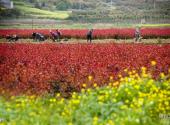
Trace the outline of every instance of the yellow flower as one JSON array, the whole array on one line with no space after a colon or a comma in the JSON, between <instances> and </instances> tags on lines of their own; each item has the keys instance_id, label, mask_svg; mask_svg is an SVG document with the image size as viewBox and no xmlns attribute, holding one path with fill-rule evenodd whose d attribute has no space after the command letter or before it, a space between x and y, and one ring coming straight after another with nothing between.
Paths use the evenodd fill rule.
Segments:
<instances>
[{"instance_id":1,"label":"yellow flower","mask_svg":"<svg viewBox=\"0 0 170 125\"><path fill-rule=\"evenodd\" d=\"M112 87L113 83L110 82L108 86L110 86L108 88Z\"/></svg>"},{"instance_id":2,"label":"yellow flower","mask_svg":"<svg viewBox=\"0 0 170 125\"><path fill-rule=\"evenodd\" d=\"M141 69L144 73L145 72L147 68L145 67L141 67Z\"/></svg>"},{"instance_id":3,"label":"yellow flower","mask_svg":"<svg viewBox=\"0 0 170 125\"><path fill-rule=\"evenodd\" d=\"M80 100L76 99L77 100L73 100L72 103L76 105L78 105L80 102Z\"/></svg>"},{"instance_id":4,"label":"yellow flower","mask_svg":"<svg viewBox=\"0 0 170 125\"><path fill-rule=\"evenodd\" d=\"M125 100L125 103L129 103L129 100Z\"/></svg>"},{"instance_id":5,"label":"yellow flower","mask_svg":"<svg viewBox=\"0 0 170 125\"><path fill-rule=\"evenodd\" d=\"M56 97L60 97L60 93L56 93Z\"/></svg>"},{"instance_id":6,"label":"yellow flower","mask_svg":"<svg viewBox=\"0 0 170 125\"><path fill-rule=\"evenodd\" d=\"M110 76L110 80L113 80L113 76Z\"/></svg>"},{"instance_id":7,"label":"yellow flower","mask_svg":"<svg viewBox=\"0 0 170 125\"><path fill-rule=\"evenodd\" d=\"M9 112L12 110L9 108L5 109Z\"/></svg>"},{"instance_id":8,"label":"yellow flower","mask_svg":"<svg viewBox=\"0 0 170 125\"><path fill-rule=\"evenodd\" d=\"M61 98L59 102L61 104L65 103L64 102L64 98Z\"/></svg>"},{"instance_id":9,"label":"yellow flower","mask_svg":"<svg viewBox=\"0 0 170 125\"><path fill-rule=\"evenodd\" d=\"M122 75L119 74L118 77L121 78L122 78Z\"/></svg>"},{"instance_id":10,"label":"yellow flower","mask_svg":"<svg viewBox=\"0 0 170 125\"><path fill-rule=\"evenodd\" d=\"M130 75L132 75L132 72L130 71L127 73Z\"/></svg>"},{"instance_id":11,"label":"yellow flower","mask_svg":"<svg viewBox=\"0 0 170 125\"><path fill-rule=\"evenodd\" d=\"M131 92L127 92L128 95L131 95Z\"/></svg>"},{"instance_id":12,"label":"yellow flower","mask_svg":"<svg viewBox=\"0 0 170 125\"><path fill-rule=\"evenodd\" d=\"M111 100L114 102L117 102L117 100L115 99Z\"/></svg>"},{"instance_id":13,"label":"yellow flower","mask_svg":"<svg viewBox=\"0 0 170 125\"><path fill-rule=\"evenodd\" d=\"M31 95L33 96L30 96L30 99L35 99L35 95Z\"/></svg>"},{"instance_id":14,"label":"yellow flower","mask_svg":"<svg viewBox=\"0 0 170 125\"><path fill-rule=\"evenodd\" d=\"M11 96L11 100L15 99L15 96Z\"/></svg>"},{"instance_id":15,"label":"yellow flower","mask_svg":"<svg viewBox=\"0 0 170 125\"><path fill-rule=\"evenodd\" d=\"M165 74L164 73L160 73L160 76L163 80L165 78Z\"/></svg>"},{"instance_id":16,"label":"yellow flower","mask_svg":"<svg viewBox=\"0 0 170 125\"><path fill-rule=\"evenodd\" d=\"M65 116L66 115L65 112L62 112L62 116Z\"/></svg>"},{"instance_id":17,"label":"yellow flower","mask_svg":"<svg viewBox=\"0 0 170 125\"><path fill-rule=\"evenodd\" d=\"M128 72L128 70L126 69L124 69L124 72Z\"/></svg>"},{"instance_id":18,"label":"yellow flower","mask_svg":"<svg viewBox=\"0 0 170 125\"><path fill-rule=\"evenodd\" d=\"M98 123L98 117L96 115L93 119L93 125L97 125Z\"/></svg>"},{"instance_id":19,"label":"yellow flower","mask_svg":"<svg viewBox=\"0 0 170 125\"><path fill-rule=\"evenodd\" d=\"M71 123L71 122L67 124L69 125L74 125Z\"/></svg>"},{"instance_id":20,"label":"yellow flower","mask_svg":"<svg viewBox=\"0 0 170 125\"><path fill-rule=\"evenodd\" d=\"M125 88L125 92L128 92L130 90L127 88Z\"/></svg>"},{"instance_id":21,"label":"yellow flower","mask_svg":"<svg viewBox=\"0 0 170 125\"><path fill-rule=\"evenodd\" d=\"M134 105L132 104L129 105L131 106L129 107L134 108Z\"/></svg>"},{"instance_id":22,"label":"yellow flower","mask_svg":"<svg viewBox=\"0 0 170 125\"><path fill-rule=\"evenodd\" d=\"M156 61L151 61L151 65L154 66L156 65Z\"/></svg>"},{"instance_id":23,"label":"yellow flower","mask_svg":"<svg viewBox=\"0 0 170 125\"><path fill-rule=\"evenodd\" d=\"M85 88L88 86L85 84L81 85Z\"/></svg>"},{"instance_id":24,"label":"yellow flower","mask_svg":"<svg viewBox=\"0 0 170 125\"><path fill-rule=\"evenodd\" d=\"M132 73L135 74L136 72L136 70L132 70Z\"/></svg>"},{"instance_id":25,"label":"yellow flower","mask_svg":"<svg viewBox=\"0 0 170 125\"><path fill-rule=\"evenodd\" d=\"M87 89L87 92L90 93L91 93L91 89Z\"/></svg>"},{"instance_id":26,"label":"yellow flower","mask_svg":"<svg viewBox=\"0 0 170 125\"><path fill-rule=\"evenodd\" d=\"M139 98L138 100L138 104L139 106L143 105L144 101L144 99L143 98Z\"/></svg>"},{"instance_id":27,"label":"yellow flower","mask_svg":"<svg viewBox=\"0 0 170 125\"><path fill-rule=\"evenodd\" d=\"M84 93L85 91L85 89L81 89L81 92Z\"/></svg>"},{"instance_id":28,"label":"yellow flower","mask_svg":"<svg viewBox=\"0 0 170 125\"><path fill-rule=\"evenodd\" d=\"M93 77L92 76L88 76L88 80L91 81Z\"/></svg>"},{"instance_id":29,"label":"yellow flower","mask_svg":"<svg viewBox=\"0 0 170 125\"><path fill-rule=\"evenodd\" d=\"M98 121L98 117L96 115L93 119L93 121Z\"/></svg>"},{"instance_id":30,"label":"yellow flower","mask_svg":"<svg viewBox=\"0 0 170 125\"><path fill-rule=\"evenodd\" d=\"M163 103L167 106L169 106L169 102L167 101L166 101Z\"/></svg>"},{"instance_id":31,"label":"yellow flower","mask_svg":"<svg viewBox=\"0 0 170 125\"><path fill-rule=\"evenodd\" d=\"M114 81L113 86L118 86L119 84L118 80L117 82L115 82Z\"/></svg>"},{"instance_id":32,"label":"yellow flower","mask_svg":"<svg viewBox=\"0 0 170 125\"><path fill-rule=\"evenodd\" d=\"M98 96L98 101L104 101L104 96L102 95L100 96Z\"/></svg>"},{"instance_id":33,"label":"yellow flower","mask_svg":"<svg viewBox=\"0 0 170 125\"><path fill-rule=\"evenodd\" d=\"M97 86L97 84L95 82L93 86L96 88Z\"/></svg>"},{"instance_id":34,"label":"yellow flower","mask_svg":"<svg viewBox=\"0 0 170 125\"><path fill-rule=\"evenodd\" d=\"M51 102L56 102L56 99L55 98L51 98L50 101Z\"/></svg>"},{"instance_id":35,"label":"yellow flower","mask_svg":"<svg viewBox=\"0 0 170 125\"><path fill-rule=\"evenodd\" d=\"M126 105L122 105L121 107L120 105L120 109L123 109L121 110L126 109L127 109L127 106Z\"/></svg>"},{"instance_id":36,"label":"yellow flower","mask_svg":"<svg viewBox=\"0 0 170 125\"><path fill-rule=\"evenodd\" d=\"M72 98L75 99L76 97L76 95L74 94L72 94Z\"/></svg>"},{"instance_id":37,"label":"yellow flower","mask_svg":"<svg viewBox=\"0 0 170 125\"><path fill-rule=\"evenodd\" d=\"M115 125L113 121L111 120L110 119L106 125Z\"/></svg>"},{"instance_id":38,"label":"yellow flower","mask_svg":"<svg viewBox=\"0 0 170 125\"><path fill-rule=\"evenodd\" d=\"M35 112L31 112L30 111L29 116L36 116L36 113Z\"/></svg>"}]
</instances>

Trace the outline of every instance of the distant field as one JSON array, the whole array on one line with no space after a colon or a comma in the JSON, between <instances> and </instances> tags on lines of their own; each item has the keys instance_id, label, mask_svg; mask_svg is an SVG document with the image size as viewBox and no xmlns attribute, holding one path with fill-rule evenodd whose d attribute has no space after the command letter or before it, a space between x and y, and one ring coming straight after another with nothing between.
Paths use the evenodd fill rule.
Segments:
<instances>
[{"instance_id":1,"label":"distant field","mask_svg":"<svg viewBox=\"0 0 170 125\"><path fill-rule=\"evenodd\" d=\"M3 23L0 20L0 29L7 29L11 28L18 29L49 29L57 29L55 28L64 29L87 29L91 28L100 29L117 28L130 28L138 26L143 27L170 27L170 24L138 24L130 24L116 23L118 24L112 23L114 24L106 23L95 23L97 24L89 23L77 23L71 22L67 23L63 22L57 23L59 22L55 21L52 23L47 21L42 23L42 21L38 22L37 23L36 19L33 20L33 24L31 18L30 21L24 23L24 21L20 22L20 18L17 22L17 20L11 21L13 20L9 20L9 22L5 20ZM46 16L44 15L38 15L41 16ZM60 17L62 15L61 13ZM34 23L35 22L36 20L36 23ZM21 20L23 20L22 18Z\"/></svg>"},{"instance_id":2,"label":"distant field","mask_svg":"<svg viewBox=\"0 0 170 125\"><path fill-rule=\"evenodd\" d=\"M18 7L18 9L23 11L26 15L35 17L40 18L44 18L59 19L65 19L69 17L69 12L65 11L57 11L53 12L45 10L41 10L41 9L34 8L23 6L16 6L17 9Z\"/></svg>"},{"instance_id":3,"label":"distant field","mask_svg":"<svg viewBox=\"0 0 170 125\"><path fill-rule=\"evenodd\" d=\"M23 2L24 1L18 1L14 0L14 4L15 8L21 11L24 16L32 17L37 18L41 18L56 19L65 19L69 17L70 12L68 11L56 11L44 10L36 8L33 8L35 7L31 5L31 4Z\"/></svg>"},{"instance_id":4,"label":"distant field","mask_svg":"<svg viewBox=\"0 0 170 125\"><path fill-rule=\"evenodd\" d=\"M170 24L139 24L139 26L146 27L170 27Z\"/></svg>"}]
</instances>

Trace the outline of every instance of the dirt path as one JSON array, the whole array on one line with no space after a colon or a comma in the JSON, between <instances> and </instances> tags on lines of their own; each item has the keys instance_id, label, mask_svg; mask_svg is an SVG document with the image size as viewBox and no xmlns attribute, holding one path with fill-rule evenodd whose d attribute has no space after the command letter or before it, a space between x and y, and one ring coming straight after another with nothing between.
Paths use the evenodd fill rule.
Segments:
<instances>
[{"instance_id":1,"label":"dirt path","mask_svg":"<svg viewBox=\"0 0 170 125\"><path fill-rule=\"evenodd\" d=\"M97 40L93 40L92 43L133 43L135 42L134 39L122 39L118 40L114 39L95 39ZM142 39L142 41L137 43L147 43L145 44L149 43L147 44L156 43L154 44L163 43L170 43L170 39ZM75 43L87 43L87 41L83 39L84 40L80 39L68 39L70 40L65 41L67 40L60 40L62 41L58 43L65 43L69 44L70 42L70 44ZM31 39L21 39L16 42L18 43L39 43L41 42L36 42ZM48 39L43 42L47 43L52 43L54 42L50 39ZM0 43L9 42L5 39L0 39Z\"/></svg>"}]
</instances>

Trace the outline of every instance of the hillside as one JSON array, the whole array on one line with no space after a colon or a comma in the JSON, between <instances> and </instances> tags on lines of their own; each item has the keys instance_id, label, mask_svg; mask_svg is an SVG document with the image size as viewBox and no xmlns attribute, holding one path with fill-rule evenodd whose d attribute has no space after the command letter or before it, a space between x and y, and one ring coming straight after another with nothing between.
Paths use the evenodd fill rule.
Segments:
<instances>
[{"instance_id":1,"label":"hillside","mask_svg":"<svg viewBox=\"0 0 170 125\"><path fill-rule=\"evenodd\" d=\"M123 22L121 21L133 23L140 22L146 23L144 22L159 23L169 23L170 17L170 0L13 0L14 2L14 7L19 17L43 18L50 19L64 19L81 22Z\"/></svg>"},{"instance_id":2,"label":"hillside","mask_svg":"<svg viewBox=\"0 0 170 125\"><path fill-rule=\"evenodd\" d=\"M0 11L0 16L1 14L0 18L26 18L24 17L29 18L42 18L47 19L45 18L50 19L67 19L69 16L70 12L68 11L61 11L55 10L53 11L41 8L36 7L34 4L29 2L30 1L18 0L13 0L14 7L13 9L3 8L1 6Z\"/></svg>"}]
</instances>

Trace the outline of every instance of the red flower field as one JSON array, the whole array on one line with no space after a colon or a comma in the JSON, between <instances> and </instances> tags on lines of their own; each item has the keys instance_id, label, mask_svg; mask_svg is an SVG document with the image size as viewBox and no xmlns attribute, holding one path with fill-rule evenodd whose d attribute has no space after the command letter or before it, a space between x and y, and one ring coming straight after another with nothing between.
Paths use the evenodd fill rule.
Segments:
<instances>
[{"instance_id":1,"label":"red flower field","mask_svg":"<svg viewBox=\"0 0 170 125\"><path fill-rule=\"evenodd\" d=\"M151 70L154 68L154 77L158 76L160 72L168 73L168 69L170 68L170 45L159 45L127 44L67 44L51 44L47 43L43 44L15 44L1 43L0 46L0 92L4 93L8 92L13 94L24 93L29 93L40 94L51 89L51 85L53 82L73 85L76 89L80 89L83 83L88 83L89 86L95 82L99 85L104 85L109 82L109 78L111 75L114 79L118 79L118 74L127 75L124 73L124 69L128 69L130 70L134 69L140 72L140 67L144 66ZM158 65L152 67L150 63L152 61L156 61ZM87 81L89 75L93 77L92 82Z\"/></svg>"},{"instance_id":2,"label":"red flower field","mask_svg":"<svg viewBox=\"0 0 170 125\"><path fill-rule=\"evenodd\" d=\"M96 39L102 39L113 38L117 39L121 38L126 39L130 38L134 38L134 35L135 29L131 28L122 28L124 29L117 28L113 28L111 29L96 29L95 28L93 37ZM31 34L34 32L38 32L43 34L47 37L49 37L50 33L49 34L49 29L33 29L35 30L29 29L0 29L0 37L4 37L7 35L17 34L22 38L31 38ZM169 38L170 36L170 28L142 28L141 31L142 37L145 38ZM83 29L82 30L78 29L61 29L63 39L64 38L86 38L86 36L87 30Z\"/></svg>"}]
</instances>

